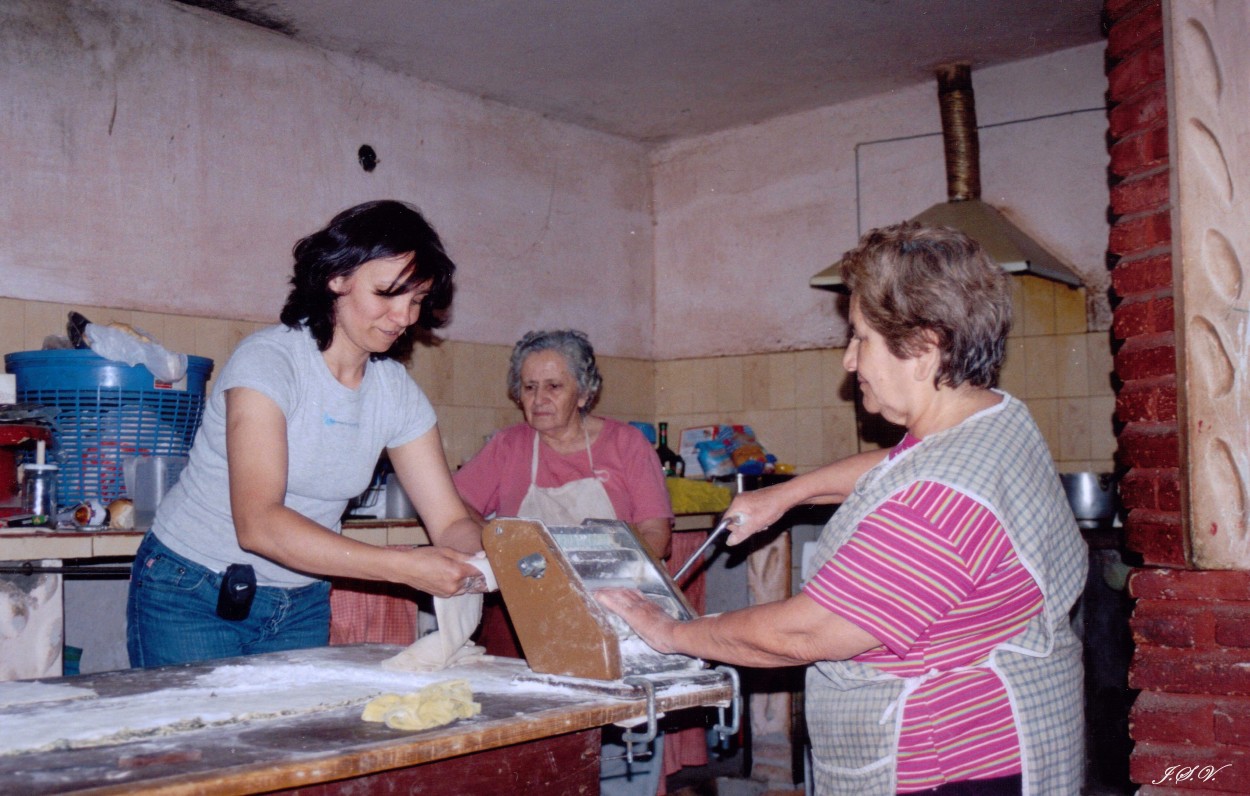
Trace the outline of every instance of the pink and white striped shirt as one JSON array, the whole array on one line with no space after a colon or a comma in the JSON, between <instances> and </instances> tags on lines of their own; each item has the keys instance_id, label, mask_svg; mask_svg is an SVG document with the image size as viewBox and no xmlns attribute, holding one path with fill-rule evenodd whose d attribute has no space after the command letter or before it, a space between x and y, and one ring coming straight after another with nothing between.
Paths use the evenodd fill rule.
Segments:
<instances>
[{"instance_id":1,"label":"pink and white striped shirt","mask_svg":"<svg viewBox=\"0 0 1250 796\"><path fill-rule=\"evenodd\" d=\"M1042 608L1041 591L1021 564L1001 523L983 504L951 487L933 482L918 482L891 497L863 520L854 534L806 585L803 592L829 610L869 632L884 645L854 658L901 678L926 677L905 702L898 758L898 792L927 790L947 782L1007 776L1021 772L1019 742L1005 686L985 664L991 649L1018 634ZM909 436L895 453L916 442Z\"/></svg>"}]
</instances>

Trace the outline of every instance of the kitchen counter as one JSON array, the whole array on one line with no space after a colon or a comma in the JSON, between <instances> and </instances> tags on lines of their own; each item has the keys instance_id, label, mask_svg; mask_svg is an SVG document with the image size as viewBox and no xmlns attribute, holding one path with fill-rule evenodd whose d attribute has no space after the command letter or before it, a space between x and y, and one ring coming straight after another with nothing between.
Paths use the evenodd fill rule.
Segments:
<instances>
[{"instance_id":1,"label":"kitchen counter","mask_svg":"<svg viewBox=\"0 0 1250 796\"><path fill-rule=\"evenodd\" d=\"M25 728L8 734L0 730L0 778L9 790L26 794L111 793L212 794L297 790L301 793L406 792L419 782L422 794L534 790L544 793L595 792L598 780L599 727L645 714L645 701L623 683L536 677L521 660L490 658L434 673L414 674L385 671L378 664L401 648L387 645L357 645L277 653L192 665L0 684L0 727ZM408 732L360 720L363 703L380 692L408 693L428 684L458 678L468 679L482 714L431 730ZM658 711L729 704L733 696L729 676L709 669L653 676ZM43 688L42 702L20 704L22 688Z\"/></svg>"},{"instance_id":2,"label":"kitchen counter","mask_svg":"<svg viewBox=\"0 0 1250 796\"><path fill-rule=\"evenodd\" d=\"M101 530L92 532L72 531L29 531L22 529L5 529L0 532L0 561L29 561L51 559L91 559L133 556L144 534L140 531ZM343 525L343 536L376 545L428 545L428 537L418 522L413 520L350 520ZM719 518L715 513L679 515L674 522L674 532L709 530Z\"/></svg>"},{"instance_id":3,"label":"kitchen counter","mask_svg":"<svg viewBox=\"0 0 1250 796\"><path fill-rule=\"evenodd\" d=\"M91 559L117 557L133 557L144 535L143 531L100 530L96 531L31 531L24 529L2 529L0 533L0 561L19 561L53 559ZM376 545L413 545L428 544L428 538L420 524L412 520L369 520L344 523L343 536Z\"/></svg>"}]
</instances>

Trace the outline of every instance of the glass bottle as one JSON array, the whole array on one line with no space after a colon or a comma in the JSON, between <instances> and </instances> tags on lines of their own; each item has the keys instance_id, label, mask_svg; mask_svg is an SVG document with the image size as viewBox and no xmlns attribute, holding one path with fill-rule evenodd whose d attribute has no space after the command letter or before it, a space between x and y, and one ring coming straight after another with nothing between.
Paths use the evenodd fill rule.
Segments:
<instances>
[{"instance_id":1,"label":"glass bottle","mask_svg":"<svg viewBox=\"0 0 1250 796\"><path fill-rule=\"evenodd\" d=\"M668 446L668 422L659 422L657 453L666 476L673 477L680 477L684 475L684 460Z\"/></svg>"}]
</instances>

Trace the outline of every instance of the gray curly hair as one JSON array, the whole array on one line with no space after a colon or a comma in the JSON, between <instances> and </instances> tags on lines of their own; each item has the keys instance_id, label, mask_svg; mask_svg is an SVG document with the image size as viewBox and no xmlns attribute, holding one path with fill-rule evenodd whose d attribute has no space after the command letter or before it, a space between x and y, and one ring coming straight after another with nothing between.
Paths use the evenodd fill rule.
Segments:
<instances>
[{"instance_id":1,"label":"gray curly hair","mask_svg":"<svg viewBox=\"0 0 1250 796\"><path fill-rule=\"evenodd\" d=\"M576 381L579 396L586 401L581 409L582 414L588 414L597 401L602 384L602 378L596 363L595 354L586 334L578 330L543 330L527 332L515 345L511 355L508 377L508 395L515 402L520 403L521 387L521 371L524 361L532 354L544 351L556 351L564 357L569 372Z\"/></svg>"}]
</instances>

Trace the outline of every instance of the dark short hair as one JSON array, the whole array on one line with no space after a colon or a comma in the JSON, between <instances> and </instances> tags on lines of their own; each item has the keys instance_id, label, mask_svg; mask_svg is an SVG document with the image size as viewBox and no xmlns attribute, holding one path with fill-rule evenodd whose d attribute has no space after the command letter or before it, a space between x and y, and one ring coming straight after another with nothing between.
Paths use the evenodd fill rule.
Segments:
<instances>
[{"instance_id":1,"label":"dark short hair","mask_svg":"<svg viewBox=\"0 0 1250 796\"><path fill-rule=\"evenodd\" d=\"M519 403L521 392L521 370L525 360L532 354L544 351L556 351L564 357L568 370L576 382L579 396L586 400L581 410L583 414L588 414L597 400L602 384L602 378L596 363L594 351L585 333L577 330L544 330L527 332L515 345L511 355L508 376L508 394L513 401Z\"/></svg>"},{"instance_id":2,"label":"dark short hair","mask_svg":"<svg viewBox=\"0 0 1250 796\"><path fill-rule=\"evenodd\" d=\"M393 358L402 361L408 358L416 340L423 332L443 325L452 296L455 265L447 255L437 233L414 206L396 200L379 200L356 205L337 214L326 227L303 238L293 246L294 271L290 281L291 289L280 315L281 322L292 328L308 327L322 352L328 348L333 338L337 294L329 285L335 277L349 276L363 264L372 260L412 255L411 267L391 289L389 295L402 295L428 282L431 290L422 302L417 322L406 330L386 352L372 355L373 359Z\"/></svg>"},{"instance_id":3,"label":"dark short hair","mask_svg":"<svg viewBox=\"0 0 1250 796\"><path fill-rule=\"evenodd\" d=\"M934 335L941 358L934 385L954 387L966 383L979 387L995 387L1005 355L1006 340L1013 319L1008 276L986 253L979 243L956 229L906 222L871 230L841 260L842 278L868 324L883 336L892 354L901 357L913 356L922 349L926 332Z\"/></svg>"}]
</instances>

